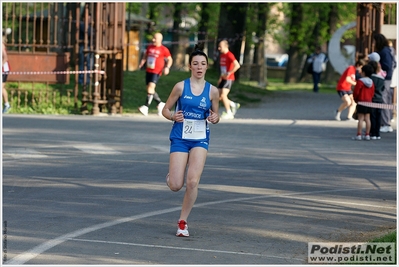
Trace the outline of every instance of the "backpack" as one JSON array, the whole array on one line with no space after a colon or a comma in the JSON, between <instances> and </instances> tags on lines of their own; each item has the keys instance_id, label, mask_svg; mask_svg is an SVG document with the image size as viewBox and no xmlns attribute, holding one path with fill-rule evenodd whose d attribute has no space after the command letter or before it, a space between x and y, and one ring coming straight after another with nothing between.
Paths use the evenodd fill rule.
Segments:
<instances>
[{"instance_id":1,"label":"backpack","mask_svg":"<svg viewBox=\"0 0 399 267\"><path fill-rule=\"evenodd\" d=\"M308 64L307 71L307 73L312 74L313 72L313 60L312 62Z\"/></svg>"}]
</instances>

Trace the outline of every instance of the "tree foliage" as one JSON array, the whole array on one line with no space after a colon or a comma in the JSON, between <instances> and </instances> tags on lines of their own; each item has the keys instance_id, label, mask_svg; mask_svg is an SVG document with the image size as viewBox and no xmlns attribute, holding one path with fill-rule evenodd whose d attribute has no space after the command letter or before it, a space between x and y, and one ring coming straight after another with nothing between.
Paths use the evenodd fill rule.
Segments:
<instances>
[{"instance_id":1,"label":"tree foliage","mask_svg":"<svg viewBox=\"0 0 399 267\"><path fill-rule=\"evenodd\" d=\"M125 7L126 7L126 11L132 13L136 14L140 14L141 13L142 3L138 2L126 2Z\"/></svg>"},{"instance_id":2,"label":"tree foliage","mask_svg":"<svg viewBox=\"0 0 399 267\"><path fill-rule=\"evenodd\" d=\"M192 33L197 33L200 41L214 39L216 46L219 39L224 38L231 39L234 44L232 48L236 57L240 57L240 41L245 35L247 49L244 53L246 57L250 55L248 48L258 49L257 41L262 37L263 32L267 33L287 51L298 54L295 56L299 61L302 55L314 50L314 47L320 45L325 47L335 30L356 19L356 3L349 2L345 3L336 2L332 3L324 2L290 3L292 2L272 3L200 3L186 2L178 4L180 11L176 13L176 3L150 2L147 17L155 22L155 30L159 31L166 30L167 26L160 22L166 17L174 19L175 25L184 17L191 17L199 22L187 30ZM268 13L265 21L258 15L264 12L263 8L279 5L280 13L275 15ZM141 3L127 3L127 8L139 12ZM346 39L354 37L354 31L349 31L342 37ZM284 13L285 20L277 18ZM254 61L259 60L259 53ZM180 17L175 16L180 13ZM267 25L259 25L261 23Z\"/></svg>"}]
</instances>

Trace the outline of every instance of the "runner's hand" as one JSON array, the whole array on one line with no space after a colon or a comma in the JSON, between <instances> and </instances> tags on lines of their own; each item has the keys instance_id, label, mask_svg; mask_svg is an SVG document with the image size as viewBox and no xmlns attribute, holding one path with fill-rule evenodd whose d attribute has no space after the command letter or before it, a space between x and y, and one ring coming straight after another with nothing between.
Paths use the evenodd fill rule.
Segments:
<instances>
[{"instance_id":1,"label":"runner's hand","mask_svg":"<svg viewBox=\"0 0 399 267\"><path fill-rule=\"evenodd\" d=\"M211 110L210 109L210 114L207 119L210 122L214 124L218 123L219 121L219 115Z\"/></svg>"}]
</instances>

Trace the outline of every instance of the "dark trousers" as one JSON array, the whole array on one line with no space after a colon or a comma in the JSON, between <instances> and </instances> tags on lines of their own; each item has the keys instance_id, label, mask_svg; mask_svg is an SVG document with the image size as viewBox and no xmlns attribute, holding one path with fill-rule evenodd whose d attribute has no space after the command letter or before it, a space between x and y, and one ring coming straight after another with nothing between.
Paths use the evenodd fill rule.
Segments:
<instances>
[{"instance_id":1,"label":"dark trousers","mask_svg":"<svg viewBox=\"0 0 399 267\"><path fill-rule=\"evenodd\" d=\"M391 80L385 80L384 85L384 90L382 93L383 103L387 104L391 104L392 102L392 98L391 89L390 91ZM381 126L391 126L391 122L390 122L392 115L391 116L392 110L387 109L383 109L381 112Z\"/></svg>"},{"instance_id":2,"label":"dark trousers","mask_svg":"<svg viewBox=\"0 0 399 267\"><path fill-rule=\"evenodd\" d=\"M318 84L320 83L321 75L321 71L320 73L316 72L314 72L312 73L313 81L313 90L314 92L318 92L319 90Z\"/></svg>"},{"instance_id":3,"label":"dark trousers","mask_svg":"<svg viewBox=\"0 0 399 267\"><path fill-rule=\"evenodd\" d=\"M381 118L381 112L382 110L378 108L372 108L371 110L370 117L371 125L370 136L374 136L378 137L380 136Z\"/></svg>"},{"instance_id":4,"label":"dark trousers","mask_svg":"<svg viewBox=\"0 0 399 267\"><path fill-rule=\"evenodd\" d=\"M85 69L85 62L87 65L86 64L87 69L85 70L89 71L93 70L93 64L94 62L93 57L91 53L86 53L86 55L84 55L84 47L85 46L81 45L79 47L79 71L84 71ZM78 76L78 83L82 85L83 85L84 81L84 74L82 73L81 72ZM90 82L90 73L86 73L86 84L87 86Z\"/></svg>"}]
</instances>

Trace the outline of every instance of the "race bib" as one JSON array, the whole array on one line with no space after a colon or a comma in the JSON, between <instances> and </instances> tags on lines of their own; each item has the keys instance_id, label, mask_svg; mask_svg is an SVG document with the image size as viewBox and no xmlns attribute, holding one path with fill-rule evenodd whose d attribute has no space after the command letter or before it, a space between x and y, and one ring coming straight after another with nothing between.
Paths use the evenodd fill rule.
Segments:
<instances>
[{"instance_id":1,"label":"race bib","mask_svg":"<svg viewBox=\"0 0 399 267\"><path fill-rule=\"evenodd\" d=\"M220 69L221 69L221 73L222 75L227 73L227 69L226 66L221 66Z\"/></svg>"},{"instance_id":2,"label":"race bib","mask_svg":"<svg viewBox=\"0 0 399 267\"><path fill-rule=\"evenodd\" d=\"M147 59L147 68L152 69L156 68L155 67L155 64L156 58L151 56L150 55Z\"/></svg>"},{"instance_id":3,"label":"race bib","mask_svg":"<svg viewBox=\"0 0 399 267\"><path fill-rule=\"evenodd\" d=\"M4 72L9 72L10 70L8 62L6 62L3 64L3 68L2 68Z\"/></svg>"},{"instance_id":4,"label":"race bib","mask_svg":"<svg viewBox=\"0 0 399 267\"><path fill-rule=\"evenodd\" d=\"M184 119L183 125L183 129L182 138L185 139L189 139L196 140L205 139L206 137L206 121L204 120L198 120Z\"/></svg>"}]
</instances>

